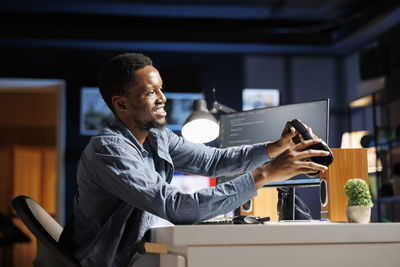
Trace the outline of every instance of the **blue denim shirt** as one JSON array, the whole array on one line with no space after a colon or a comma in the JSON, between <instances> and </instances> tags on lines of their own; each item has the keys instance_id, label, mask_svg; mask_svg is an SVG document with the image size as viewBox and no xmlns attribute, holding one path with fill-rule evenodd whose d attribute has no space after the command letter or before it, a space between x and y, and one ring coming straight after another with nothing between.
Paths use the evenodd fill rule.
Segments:
<instances>
[{"instance_id":1,"label":"blue denim shirt","mask_svg":"<svg viewBox=\"0 0 400 267\"><path fill-rule=\"evenodd\" d=\"M151 225L154 214L175 224L192 224L233 210L258 194L253 179L249 171L267 162L269 159L266 153L266 143L254 145L220 149L199 144L193 144L178 136L167 128L151 129L147 140L153 151L154 167L150 167L145 158L149 155L123 123L115 117L98 135L92 138L82 154L78 166L78 196L74 204L74 216L64 229L69 228L68 234L63 235L63 239L67 239L75 244L74 255L84 266L127 266L138 249L138 244ZM175 171L206 176L215 176L237 174L244 174L237 178L212 188L202 189L192 194L183 193L170 184Z\"/></svg>"}]
</instances>

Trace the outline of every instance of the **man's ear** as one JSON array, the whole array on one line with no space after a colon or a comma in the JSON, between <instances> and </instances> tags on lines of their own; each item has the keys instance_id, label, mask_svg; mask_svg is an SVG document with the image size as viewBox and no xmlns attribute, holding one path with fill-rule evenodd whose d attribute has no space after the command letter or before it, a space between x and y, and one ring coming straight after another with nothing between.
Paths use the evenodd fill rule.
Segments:
<instances>
[{"instance_id":1,"label":"man's ear","mask_svg":"<svg viewBox=\"0 0 400 267\"><path fill-rule=\"evenodd\" d=\"M114 107L115 110L118 111L125 111L126 109L126 103L124 98L120 96L116 96L116 95L112 97L112 103Z\"/></svg>"}]
</instances>

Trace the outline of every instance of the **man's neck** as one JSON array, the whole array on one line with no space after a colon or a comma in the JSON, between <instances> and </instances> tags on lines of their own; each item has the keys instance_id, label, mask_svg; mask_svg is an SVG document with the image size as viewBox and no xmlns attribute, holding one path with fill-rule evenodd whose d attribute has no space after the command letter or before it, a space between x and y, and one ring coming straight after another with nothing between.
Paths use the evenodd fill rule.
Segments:
<instances>
[{"instance_id":1,"label":"man's neck","mask_svg":"<svg viewBox=\"0 0 400 267\"><path fill-rule=\"evenodd\" d=\"M129 130L134 136L142 146L147 137L149 133L149 130L144 130L138 127L137 124L130 120L125 119L124 117L118 116L118 117L120 120Z\"/></svg>"},{"instance_id":2,"label":"man's neck","mask_svg":"<svg viewBox=\"0 0 400 267\"><path fill-rule=\"evenodd\" d=\"M132 127L128 127L128 128L130 131L135 137L142 146L147 137L149 133L149 131L147 130L140 130L136 128Z\"/></svg>"}]
</instances>

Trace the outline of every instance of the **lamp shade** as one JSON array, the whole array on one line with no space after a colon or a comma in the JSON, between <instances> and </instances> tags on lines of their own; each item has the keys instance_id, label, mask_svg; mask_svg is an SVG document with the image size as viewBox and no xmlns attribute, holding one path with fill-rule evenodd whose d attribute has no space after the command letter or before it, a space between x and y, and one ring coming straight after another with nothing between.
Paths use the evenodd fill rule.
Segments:
<instances>
[{"instance_id":1,"label":"lamp shade","mask_svg":"<svg viewBox=\"0 0 400 267\"><path fill-rule=\"evenodd\" d=\"M181 132L183 137L188 140L195 143L206 143L211 141L218 137L219 133L219 126L215 117L208 111L205 100L201 99L199 100L195 100L193 104L193 111L191 115L187 118L182 128Z\"/></svg>"}]
</instances>

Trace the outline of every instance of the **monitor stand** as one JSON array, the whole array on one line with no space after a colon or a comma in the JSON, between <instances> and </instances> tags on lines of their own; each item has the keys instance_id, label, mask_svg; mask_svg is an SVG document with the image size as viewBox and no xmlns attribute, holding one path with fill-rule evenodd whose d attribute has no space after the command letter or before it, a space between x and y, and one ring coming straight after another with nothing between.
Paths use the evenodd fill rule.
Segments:
<instances>
[{"instance_id":1,"label":"monitor stand","mask_svg":"<svg viewBox=\"0 0 400 267\"><path fill-rule=\"evenodd\" d=\"M278 193L278 202L277 209L278 213L279 221L288 220L295 220L295 187L279 187L278 189L277 187Z\"/></svg>"}]
</instances>

